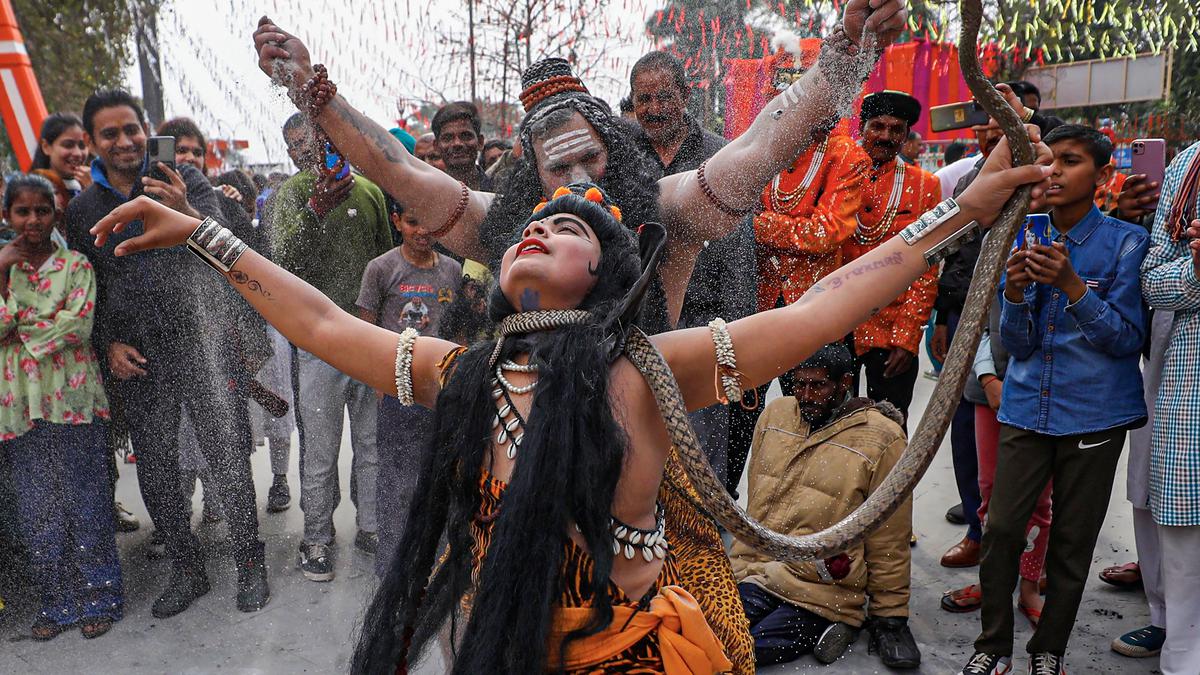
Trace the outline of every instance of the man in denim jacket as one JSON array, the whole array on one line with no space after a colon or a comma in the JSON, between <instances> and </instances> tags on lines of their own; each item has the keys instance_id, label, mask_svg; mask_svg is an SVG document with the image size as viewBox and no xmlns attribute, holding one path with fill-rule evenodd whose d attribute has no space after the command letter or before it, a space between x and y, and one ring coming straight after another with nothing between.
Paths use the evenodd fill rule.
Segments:
<instances>
[{"instance_id":1,"label":"man in denim jacket","mask_svg":"<svg viewBox=\"0 0 1200 675\"><path fill-rule=\"evenodd\" d=\"M1045 566L1048 578L1047 598L1037 628L1026 649L1031 654L1030 673L1064 673L1063 661L1096 542L1108 507L1116 467L1128 430L1146 421L1138 356L1145 336L1147 313L1140 294L1139 270L1150 241L1143 228L1102 215L1091 200L1095 189L1109 180L1112 143L1095 129L1065 124L1043 137L1054 153L1054 170L1046 197L1053 225L1050 245L1038 244L1032 234L1008 261L1002 296L1000 339L1011 354L998 417L1001 427L994 485L982 543L982 632L975 642L976 653L961 672L981 675L1010 672L1013 635L1012 593L1017 582L1019 557L1026 546L1025 528L1041 491L1052 478L1054 519Z\"/></svg>"}]
</instances>

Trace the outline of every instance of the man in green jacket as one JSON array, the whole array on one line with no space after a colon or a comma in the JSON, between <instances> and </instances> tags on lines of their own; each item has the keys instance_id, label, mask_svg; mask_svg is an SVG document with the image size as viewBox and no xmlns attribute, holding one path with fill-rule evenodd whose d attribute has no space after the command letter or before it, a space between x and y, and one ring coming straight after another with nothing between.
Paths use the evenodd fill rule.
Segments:
<instances>
[{"instance_id":1,"label":"man in green jacket","mask_svg":"<svg viewBox=\"0 0 1200 675\"><path fill-rule=\"evenodd\" d=\"M301 115L295 114L283 125L289 155L299 171L279 188L268 211L275 258L280 265L321 291L346 311L354 313L362 275L369 261L393 248L385 200L379 188L365 178L349 173L340 179L341 161L330 170L325 163L325 147L313 140L312 129ZM377 538L375 503L377 468L375 395L369 387L349 378L316 357L298 349L296 356L296 413L301 442L301 503L305 524L298 564L308 580L327 581L334 579L332 516L341 499L337 468L344 408L349 410L353 459L350 497L357 510L355 547L374 554Z\"/></svg>"}]
</instances>

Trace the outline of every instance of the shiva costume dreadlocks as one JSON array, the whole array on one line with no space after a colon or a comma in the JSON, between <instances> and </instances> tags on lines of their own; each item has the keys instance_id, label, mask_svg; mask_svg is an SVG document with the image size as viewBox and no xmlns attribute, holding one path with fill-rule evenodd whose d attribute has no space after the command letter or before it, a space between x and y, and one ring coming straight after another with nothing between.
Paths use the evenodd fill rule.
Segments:
<instances>
[{"instance_id":1,"label":"shiva costume dreadlocks","mask_svg":"<svg viewBox=\"0 0 1200 675\"><path fill-rule=\"evenodd\" d=\"M614 489L624 466L625 440L608 402L608 372L638 311L666 236L661 224L645 223L639 242L620 221L621 214L595 186L577 185L560 189L524 222L568 212L588 222L602 245L596 284L577 310L518 314L498 287L491 298L491 315L499 324L500 338L453 351L440 364L443 388L437 402L434 439L425 460L403 541L368 613L353 670L373 673L392 664L411 662L448 617L457 626L460 602L470 607L454 663L455 672L538 672L548 663L572 672L675 672L680 663L711 672L753 672L752 645L727 558L714 523L696 510L691 487L675 460L669 460L660 491L657 527L642 532L610 516ZM664 560L659 577L642 598L629 598L608 577L616 555ZM523 368L538 373L529 418L519 415L509 395L529 391L511 386L503 373ZM511 483L505 486L484 467L493 442L518 460ZM587 544L586 549L563 535L573 522ZM527 352L531 366L516 366L510 359ZM438 562L441 541L450 544Z\"/></svg>"}]
</instances>

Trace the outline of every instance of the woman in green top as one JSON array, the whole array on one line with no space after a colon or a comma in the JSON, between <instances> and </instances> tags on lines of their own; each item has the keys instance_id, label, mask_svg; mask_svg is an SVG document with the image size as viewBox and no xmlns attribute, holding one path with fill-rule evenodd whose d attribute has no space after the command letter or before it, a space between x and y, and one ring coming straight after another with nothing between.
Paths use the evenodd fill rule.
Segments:
<instances>
[{"instance_id":1,"label":"woman in green top","mask_svg":"<svg viewBox=\"0 0 1200 675\"><path fill-rule=\"evenodd\" d=\"M21 530L31 554L32 571L41 595L41 609L31 629L34 639L48 640L77 623L86 639L102 635L123 615L122 580L115 539L111 486L106 455L105 424L109 414L98 365L90 344L96 289L92 266L82 254L57 246L50 237L55 219L54 187L41 176L20 176L9 181L3 197L3 215L19 236L0 250L0 368L0 438L12 469Z\"/></svg>"}]
</instances>

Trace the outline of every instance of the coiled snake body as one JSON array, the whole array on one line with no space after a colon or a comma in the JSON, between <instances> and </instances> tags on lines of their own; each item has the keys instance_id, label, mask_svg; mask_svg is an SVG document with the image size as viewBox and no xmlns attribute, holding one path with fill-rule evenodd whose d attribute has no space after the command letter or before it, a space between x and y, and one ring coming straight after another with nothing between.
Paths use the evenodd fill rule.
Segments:
<instances>
[{"instance_id":1,"label":"coiled snake body","mask_svg":"<svg viewBox=\"0 0 1200 675\"><path fill-rule=\"evenodd\" d=\"M662 356L644 335L635 329L628 335L623 352L640 371L650 386L682 465L700 496L702 506L729 532L747 544L781 561L803 561L827 558L853 546L887 518L908 497L932 461L960 399L1004 265L1018 227L1022 224L1030 206L1030 186L1019 189L1005 204L981 252L958 326L936 387L923 416L903 454L885 480L853 513L826 530L802 536L785 536L759 524L734 502L712 469L689 422L678 386ZM1033 163L1034 153L1026 130L1014 111L984 77L978 63L976 42L982 16L981 0L961 0L962 28L959 45L960 68L976 100L997 120L1012 149L1014 167Z\"/></svg>"}]
</instances>

